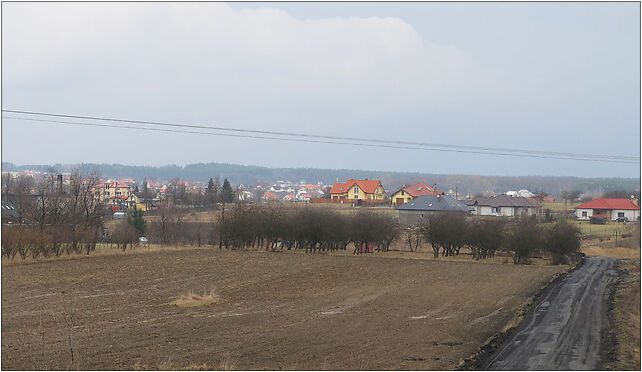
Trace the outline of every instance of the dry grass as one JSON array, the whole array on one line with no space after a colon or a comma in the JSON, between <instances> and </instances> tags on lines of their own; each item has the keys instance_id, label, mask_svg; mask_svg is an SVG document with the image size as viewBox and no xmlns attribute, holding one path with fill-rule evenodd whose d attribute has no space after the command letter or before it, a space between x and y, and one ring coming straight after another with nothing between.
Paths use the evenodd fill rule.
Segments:
<instances>
[{"instance_id":1,"label":"dry grass","mask_svg":"<svg viewBox=\"0 0 642 372\"><path fill-rule=\"evenodd\" d=\"M169 251L214 249L213 246L204 245L200 247L189 245L168 245L152 244L135 246L133 250L128 248L125 252L113 245L103 244L87 255L86 253L77 254L73 253L68 256L65 252L59 257L52 256L48 257L39 257L34 259L29 256L24 259L17 256L12 259L2 256L1 260L2 266L11 266L18 265L39 263L57 261L76 260L87 259L98 256L127 256Z\"/></svg>"},{"instance_id":2,"label":"dry grass","mask_svg":"<svg viewBox=\"0 0 642 372\"><path fill-rule=\"evenodd\" d=\"M612 257L623 258L640 259L640 249L623 247L605 247L597 245L586 245L583 242L582 252L589 256L595 256Z\"/></svg>"},{"instance_id":3,"label":"dry grass","mask_svg":"<svg viewBox=\"0 0 642 372\"><path fill-rule=\"evenodd\" d=\"M184 366L178 365L170 360L172 359L168 357L167 359L159 362L152 365L147 364L143 364L139 361L134 364L133 369L137 371L144 370L151 370L172 371L170 370L179 371L193 371L212 370L206 363L200 364L192 364Z\"/></svg>"},{"instance_id":4,"label":"dry grass","mask_svg":"<svg viewBox=\"0 0 642 372\"><path fill-rule=\"evenodd\" d=\"M567 210L572 209L577 205L579 205L579 203L575 204L567 203L565 205L564 201L557 201L553 202L542 202L542 210L544 211L549 208L552 212L559 212Z\"/></svg>"},{"instance_id":5,"label":"dry grass","mask_svg":"<svg viewBox=\"0 0 642 372\"><path fill-rule=\"evenodd\" d=\"M619 370L640 370L640 355L641 351L640 346L640 310L640 260L627 260L621 262L620 266L626 273L622 282L618 285L615 297L615 314L617 349L617 358L614 369Z\"/></svg>"},{"instance_id":6,"label":"dry grass","mask_svg":"<svg viewBox=\"0 0 642 372\"><path fill-rule=\"evenodd\" d=\"M205 292L201 295L196 294L194 291L190 291L186 294L181 295L179 298L171 302L170 305L174 305L180 307L195 307L221 303L222 299L212 288L209 293Z\"/></svg>"}]
</instances>

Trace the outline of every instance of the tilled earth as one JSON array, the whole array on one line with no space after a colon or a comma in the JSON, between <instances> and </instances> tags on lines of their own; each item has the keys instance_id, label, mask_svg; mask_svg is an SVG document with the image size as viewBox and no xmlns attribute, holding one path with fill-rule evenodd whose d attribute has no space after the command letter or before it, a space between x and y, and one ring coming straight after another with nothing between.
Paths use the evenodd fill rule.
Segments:
<instances>
[{"instance_id":1,"label":"tilled earth","mask_svg":"<svg viewBox=\"0 0 642 372\"><path fill-rule=\"evenodd\" d=\"M510 320L516 307L566 267L562 267L390 258L382 254L355 256L316 254L250 252L188 248L134 254L93 256L88 258L19 264L2 264L2 369L301 369L452 369ZM190 291L201 294L213 291L222 299L219 303L187 308L178 307L170 303Z\"/></svg>"}]
</instances>

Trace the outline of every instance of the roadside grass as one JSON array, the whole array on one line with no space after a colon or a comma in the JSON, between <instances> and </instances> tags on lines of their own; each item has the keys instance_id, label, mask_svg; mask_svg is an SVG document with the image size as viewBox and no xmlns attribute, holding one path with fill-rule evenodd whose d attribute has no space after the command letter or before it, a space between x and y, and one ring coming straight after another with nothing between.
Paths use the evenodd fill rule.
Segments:
<instances>
[{"instance_id":1,"label":"roadside grass","mask_svg":"<svg viewBox=\"0 0 642 372\"><path fill-rule=\"evenodd\" d=\"M205 292L201 295L197 294L193 291L189 291L188 293L182 295L177 299L168 304L184 308L191 307L195 307L208 305L221 303L222 299L212 288L209 293Z\"/></svg>"},{"instance_id":2,"label":"roadside grass","mask_svg":"<svg viewBox=\"0 0 642 372\"><path fill-rule=\"evenodd\" d=\"M617 287L614 301L617 347L616 358L614 370L640 370L641 366L640 359L641 348L640 347L640 333L641 329L640 324L640 313L641 309L640 304L641 299L640 294L640 260L624 260L620 262L620 267L627 273Z\"/></svg>"},{"instance_id":3,"label":"roadside grass","mask_svg":"<svg viewBox=\"0 0 642 372\"><path fill-rule=\"evenodd\" d=\"M592 225L586 221L572 221L580 230L582 241L582 252L589 256L608 256L622 258L640 258L640 225L626 225L621 223L611 222L604 225Z\"/></svg>"}]
</instances>

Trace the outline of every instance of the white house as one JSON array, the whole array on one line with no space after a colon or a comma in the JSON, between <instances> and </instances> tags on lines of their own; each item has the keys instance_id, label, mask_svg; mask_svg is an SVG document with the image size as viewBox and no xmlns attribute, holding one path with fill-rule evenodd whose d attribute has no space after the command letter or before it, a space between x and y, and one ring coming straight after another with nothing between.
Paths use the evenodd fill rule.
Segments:
<instances>
[{"instance_id":1,"label":"white house","mask_svg":"<svg viewBox=\"0 0 642 372\"><path fill-rule=\"evenodd\" d=\"M618 218L625 217L630 221L634 221L640 218L640 207L627 199L620 199L598 198L575 207L575 213L579 220L590 220L591 217L601 217L613 221Z\"/></svg>"},{"instance_id":2,"label":"white house","mask_svg":"<svg viewBox=\"0 0 642 372\"><path fill-rule=\"evenodd\" d=\"M509 217L527 215L536 215L539 211L540 205L534 200L522 197L512 197L505 195L499 195L493 197L473 199L468 201L467 205L473 208L473 214L487 216L505 216Z\"/></svg>"}]
</instances>

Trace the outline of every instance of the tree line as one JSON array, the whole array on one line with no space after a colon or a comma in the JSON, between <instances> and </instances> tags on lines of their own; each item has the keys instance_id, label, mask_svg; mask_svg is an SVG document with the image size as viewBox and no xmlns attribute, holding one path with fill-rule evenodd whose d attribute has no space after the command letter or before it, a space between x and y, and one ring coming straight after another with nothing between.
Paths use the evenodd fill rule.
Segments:
<instances>
[{"instance_id":1,"label":"tree line","mask_svg":"<svg viewBox=\"0 0 642 372\"><path fill-rule=\"evenodd\" d=\"M433 250L434 257L459 255L462 247L468 247L473 258L478 260L495 256L496 252L501 251L511 256L514 263L525 264L529 263L532 257L550 253L553 264L563 264L575 261L580 248L580 237L579 230L573 225L562 219L552 223L541 223L536 216L524 216L515 220L497 219L475 219L460 213L443 213L430 215L421 222L415 229L415 234L420 234L422 239L430 245Z\"/></svg>"},{"instance_id":2,"label":"tree line","mask_svg":"<svg viewBox=\"0 0 642 372\"><path fill-rule=\"evenodd\" d=\"M8 200L11 195L15 213L15 226L3 228L2 241L2 255L13 258L18 254L24 259L29 255L35 258L39 256L59 256L63 253L89 253L95 249L104 229L102 221L103 207L95 196L94 187L100 183L100 177L96 172L73 169L68 184L63 184L61 179L53 171L38 182L28 176L20 176L14 179L7 175L2 176L3 199Z\"/></svg>"},{"instance_id":3,"label":"tree line","mask_svg":"<svg viewBox=\"0 0 642 372\"><path fill-rule=\"evenodd\" d=\"M346 214L331 209L306 207L300 208L278 204L267 206L244 203L233 204L231 208L221 207L218 217L209 223L199 222L185 222L185 211L169 203L161 206L158 210L159 218L149 223L148 238L151 242L164 245L175 244L211 245L229 249L257 248L272 251L279 249L300 249L308 252L346 250L351 247L357 255L367 247L380 251L387 251L399 232L397 222L390 216L365 210L356 213Z\"/></svg>"}]
</instances>

